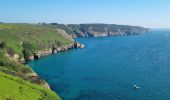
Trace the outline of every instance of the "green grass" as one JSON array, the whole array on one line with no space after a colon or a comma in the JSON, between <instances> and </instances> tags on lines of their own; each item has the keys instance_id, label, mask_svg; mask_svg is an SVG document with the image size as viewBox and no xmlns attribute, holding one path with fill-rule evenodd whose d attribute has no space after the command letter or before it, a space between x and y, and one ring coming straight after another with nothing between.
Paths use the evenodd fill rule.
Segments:
<instances>
[{"instance_id":1,"label":"green grass","mask_svg":"<svg viewBox=\"0 0 170 100\"><path fill-rule=\"evenodd\" d=\"M0 73L0 100L61 100L60 97L53 92L49 90L42 88L42 87L31 83L23 80L19 78L14 77L10 75L5 74L1 72Z\"/></svg>"},{"instance_id":2,"label":"green grass","mask_svg":"<svg viewBox=\"0 0 170 100\"><path fill-rule=\"evenodd\" d=\"M29 68L20 63L9 59L6 55L7 54L8 54L12 57L11 58L15 55L13 54L19 54L20 56L20 58L18 60L21 58L27 57L33 55L34 52L39 50L43 50L47 48L52 48L53 45L58 45L56 46L61 47L72 43L73 42L72 40L65 37L59 33L57 32L56 28L54 28L47 26L42 25L24 24L0 24L0 43L1 45L3 43L6 45L2 47L0 44L0 47L0 66L6 66L4 67L0 67L0 72L1 71L6 73L9 74L20 77L20 78L28 80L27 73L31 73L32 70Z\"/></svg>"},{"instance_id":3,"label":"green grass","mask_svg":"<svg viewBox=\"0 0 170 100\"><path fill-rule=\"evenodd\" d=\"M72 43L72 41L63 37L62 35L58 33L56 29L51 27L41 25L23 24L0 24L0 42L5 42L7 43L7 47L13 49L15 53L20 54L22 57L22 52L23 48L22 43L25 42L30 44L31 46L32 51L39 50L41 50L45 48L50 48L51 46L51 42L54 42L60 44L60 46L63 46Z\"/></svg>"},{"instance_id":4,"label":"green grass","mask_svg":"<svg viewBox=\"0 0 170 100\"><path fill-rule=\"evenodd\" d=\"M42 80L38 78L35 80L29 75L33 72L32 69L20 63L15 61L6 56L6 54L10 55L11 58L15 55L13 54L19 54L20 58L29 57L27 56L33 55L34 52L39 50L43 50L48 48L52 48L54 45L58 47L61 47L72 43L74 42L70 39L69 39L57 32L56 28L42 25L24 24L0 24L0 100L59 100L60 98L53 92L42 87L42 85L43 87L45 82Z\"/></svg>"}]
</instances>

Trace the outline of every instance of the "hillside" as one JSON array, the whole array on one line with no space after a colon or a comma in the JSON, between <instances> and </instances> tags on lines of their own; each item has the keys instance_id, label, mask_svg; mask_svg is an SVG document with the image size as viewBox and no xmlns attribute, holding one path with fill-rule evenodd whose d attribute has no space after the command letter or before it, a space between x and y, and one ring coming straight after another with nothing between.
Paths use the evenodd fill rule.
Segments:
<instances>
[{"instance_id":1,"label":"hillside","mask_svg":"<svg viewBox=\"0 0 170 100\"><path fill-rule=\"evenodd\" d=\"M90 37L107 36L111 36L128 35L136 35L144 33L148 31L148 29L142 27L136 26L123 25L109 24L70 24L66 25L62 24L53 23L46 25L49 26L54 27L66 30L66 32L70 34L74 37Z\"/></svg>"},{"instance_id":2,"label":"hillside","mask_svg":"<svg viewBox=\"0 0 170 100\"><path fill-rule=\"evenodd\" d=\"M41 25L25 24L5 24L1 23L0 26L0 72L2 72L22 79L38 85L48 89L47 94L49 90L50 92L48 93L52 93L54 97L55 94L51 92L49 87L47 83L38 76L31 68L26 66L22 64L29 60L33 60L37 57L43 56L44 55L48 55L53 53L53 50L58 51L64 49L66 49L71 46L72 47L74 42L72 38L63 30L45 26ZM13 91L10 89L16 89L21 84L16 82L12 82L12 80L8 80L7 78L1 77L0 86L4 87L5 89L4 91L0 91L0 97L5 96L7 95L2 93L6 93L15 98L21 98L20 100L24 100L22 98L29 98L27 94L23 96L19 95L18 96L13 93L17 93L19 92L13 90ZM30 94L32 98L31 100L35 100L36 95L38 99L42 93L41 94L42 90L39 91L32 89L29 90L25 92L31 93ZM30 86L26 87L27 86L22 86L26 88L24 89L29 89ZM9 99L9 100L13 100L14 99ZM50 100L54 100L52 99L47 99ZM15 79L14 77L11 79ZM32 88L36 88L35 86ZM34 95L32 94L35 93Z\"/></svg>"},{"instance_id":3,"label":"hillside","mask_svg":"<svg viewBox=\"0 0 170 100\"><path fill-rule=\"evenodd\" d=\"M12 52L15 53L19 54L20 57L24 57L23 52L28 56L29 55L33 55L33 53L37 50L43 50L47 48L51 48L55 45L59 47L72 43L72 40L67 37L63 37L62 35L58 33L56 29L48 27L47 27L40 25L22 24L0 24L0 43L5 43L7 48L8 49L12 49L7 51L11 51L11 53L12 55Z\"/></svg>"},{"instance_id":4,"label":"hillside","mask_svg":"<svg viewBox=\"0 0 170 100\"><path fill-rule=\"evenodd\" d=\"M5 74L0 72L0 100L60 100L60 98L53 92L49 90L42 88L42 87L31 83L23 80L19 78L14 77L10 75Z\"/></svg>"}]
</instances>

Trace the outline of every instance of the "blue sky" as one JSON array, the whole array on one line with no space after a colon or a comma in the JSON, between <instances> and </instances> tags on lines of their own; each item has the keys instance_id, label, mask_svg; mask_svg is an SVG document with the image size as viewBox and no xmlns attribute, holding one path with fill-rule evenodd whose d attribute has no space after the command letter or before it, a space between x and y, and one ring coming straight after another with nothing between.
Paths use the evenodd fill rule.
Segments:
<instances>
[{"instance_id":1,"label":"blue sky","mask_svg":"<svg viewBox=\"0 0 170 100\"><path fill-rule=\"evenodd\" d=\"M170 28L170 0L1 0L0 5L0 21L5 22L10 22L14 23L18 22L22 23L23 22L31 23L46 22L55 22L67 24L72 23L72 24L79 23L99 23L120 24L137 25L146 27L161 28Z\"/></svg>"}]
</instances>

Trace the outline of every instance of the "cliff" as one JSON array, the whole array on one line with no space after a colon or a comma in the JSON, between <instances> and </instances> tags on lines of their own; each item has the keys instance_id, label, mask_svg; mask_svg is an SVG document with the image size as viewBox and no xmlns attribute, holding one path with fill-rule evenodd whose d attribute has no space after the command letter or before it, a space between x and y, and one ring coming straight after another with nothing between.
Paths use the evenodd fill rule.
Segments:
<instances>
[{"instance_id":1,"label":"cliff","mask_svg":"<svg viewBox=\"0 0 170 100\"><path fill-rule=\"evenodd\" d=\"M24 65L21 63L25 63L25 61L39 58L41 56L52 54L52 53L57 51L57 52L74 47L74 42L72 38L63 30L58 30L55 28L45 26L41 25L25 24L0 24L0 72L2 72L22 79L41 86L47 89L51 89L50 88L47 83L38 76L31 68Z\"/></svg>"},{"instance_id":2,"label":"cliff","mask_svg":"<svg viewBox=\"0 0 170 100\"><path fill-rule=\"evenodd\" d=\"M107 36L111 36L128 35L136 35L148 32L149 30L149 29L137 26L122 25L110 24L70 24L66 25L62 24L52 23L47 25L48 26L55 27L57 28L67 30L65 31L71 35L71 36L75 38L78 37L90 37Z\"/></svg>"}]
</instances>

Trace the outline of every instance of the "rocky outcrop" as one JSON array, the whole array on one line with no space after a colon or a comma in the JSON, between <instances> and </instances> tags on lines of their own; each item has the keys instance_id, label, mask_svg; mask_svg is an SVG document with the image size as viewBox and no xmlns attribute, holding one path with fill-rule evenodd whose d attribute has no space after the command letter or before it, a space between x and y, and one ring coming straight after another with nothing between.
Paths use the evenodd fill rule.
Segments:
<instances>
[{"instance_id":1,"label":"rocky outcrop","mask_svg":"<svg viewBox=\"0 0 170 100\"><path fill-rule=\"evenodd\" d=\"M77 38L77 36L78 35L74 34L69 35L73 38Z\"/></svg>"},{"instance_id":2,"label":"rocky outcrop","mask_svg":"<svg viewBox=\"0 0 170 100\"><path fill-rule=\"evenodd\" d=\"M9 57L10 60L13 60L18 62L19 60L19 54L17 54L11 55L7 53L5 54L8 58Z\"/></svg>"},{"instance_id":3,"label":"rocky outcrop","mask_svg":"<svg viewBox=\"0 0 170 100\"><path fill-rule=\"evenodd\" d=\"M76 48L76 49L79 48L85 48L85 45L78 42L75 42L72 44L60 47L56 47L54 46L51 48L46 48L43 50L39 50L35 51L33 55L26 57L28 59L24 59L27 61L36 59L40 59L42 56L46 56L57 53L65 51Z\"/></svg>"},{"instance_id":4,"label":"rocky outcrop","mask_svg":"<svg viewBox=\"0 0 170 100\"><path fill-rule=\"evenodd\" d=\"M8 48L5 53L6 56L9 57L10 60L19 61L19 54L17 54L12 50L14 49Z\"/></svg>"},{"instance_id":5,"label":"rocky outcrop","mask_svg":"<svg viewBox=\"0 0 170 100\"><path fill-rule=\"evenodd\" d=\"M147 29L142 27L136 26L123 25L107 24L81 24L77 25L71 24L72 25L67 25L69 26L73 29L76 35L82 37L100 37L111 36L126 35L136 35L140 34L145 33L149 30Z\"/></svg>"},{"instance_id":6,"label":"rocky outcrop","mask_svg":"<svg viewBox=\"0 0 170 100\"><path fill-rule=\"evenodd\" d=\"M66 31L62 29L56 29L58 33L64 37L66 39L68 39L74 41L70 35L69 36L67 32L66 34Z\"/></svg>"},{"instance_id":7,"label":"rocky outcrop","mask_svg":"<svg viewBox=\"0 0 170 100\"><path fill-rule=\"evenodd\" d=\"M85 48L85 46L86 45L82 44L80 46L81 50L83 48Z\"/></svg>"},{"instance_id":8,"label":"rocky outcrop","mask_svg":"<svg viewBox=\"0 0 170 100\"><path fill-rule=\"evenodd\" d=\"M85 48L85 45L83 44L78 43L80 42L75 42L74 44L74 48Z\"/></svg>"},{"instance_id":9,"label":"rocky outcrop","mask_svg":"<svg viewBox=\"0 0 170 100\"><path fill-rule=\"evenodd\" d=\"M29 80L31 80L32 83L35 83L40 85L47 89L51 90L50 86L49 85L46 81L41 80L41 79L38 75L37 73L33 72L28 74Z\"/></svg>"},{"instance_id":10,"label":"rocky outcrop","mask_svg":"<svg viewBox=\"0 0 170 100\"><path fill-rule=\"evenodd\" d=\"M24 57L22 57L19 59L19 63L20 61L23 65L25 62L25 61Z\"/></svg>"},{"instance_id":11,"label":"rocky outcrop","mask_svg":"<svg viewBox=\"0 0 170 100\"><path fill-rule=\"evenodd\" d=\"M24 60L27 60L25 61L34 60L34 55L31 55L27 57L29 58Z\"/></svg>"}]
</instances>

